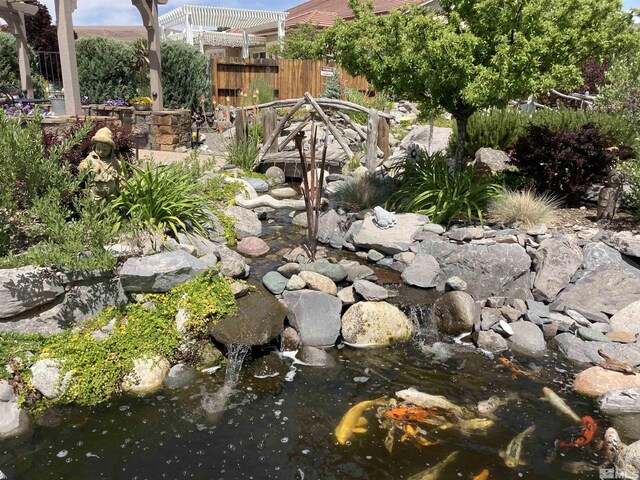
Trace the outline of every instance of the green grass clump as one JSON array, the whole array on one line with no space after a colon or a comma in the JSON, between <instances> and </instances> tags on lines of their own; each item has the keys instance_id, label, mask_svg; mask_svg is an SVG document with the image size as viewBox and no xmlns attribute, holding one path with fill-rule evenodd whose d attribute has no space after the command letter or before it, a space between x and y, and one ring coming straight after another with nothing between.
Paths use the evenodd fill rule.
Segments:
<instances>
[{"instance_id":1,"label":"green grass clump","mask_svg":"<svg viewBox=\"0 0 640 480\"><path fill-rule=\"evenodd\" d=\"M453 173L446 162L446 157L440 152L429 155L424 149L415 161L409 156L395 168L395 177L399 183L388 203L389 208L401 212L414 212L428 215L433 223L445 223L464 217L468 220L475 218L483 221L483 212L490 200L501 195L503 191L502 186L495 183L491 177L479 177L471 165Z\"/></svg>"},{"instance_id":2,"label":"green grass clump","mask_svg":"<svg viewBox=\"0 0 640 480\"><path fill-rule=\"evenodd\" d=\"M555 219L560 203L558 199L546 194L538 194L532 190L524 190L520 191L506 191L504 195L491 201L488 207L488 212L487 216L493 221L504 224L517 224L527 227L551 222Z\"/></svg>"},{"instance_id":3,"label":"green grass clump","mask_svg":"<svg viewBox=\"0 0 640 480\"><path fill-rule=\"evenodd\" d=\"M349 212L356 212L384 205L387 201L393 190L393 186L389 179L385 179L373 174L366 174L352 180L346 181L340 185L331 200L333 208L341 208Z\"/></svg>"}]
</instances>

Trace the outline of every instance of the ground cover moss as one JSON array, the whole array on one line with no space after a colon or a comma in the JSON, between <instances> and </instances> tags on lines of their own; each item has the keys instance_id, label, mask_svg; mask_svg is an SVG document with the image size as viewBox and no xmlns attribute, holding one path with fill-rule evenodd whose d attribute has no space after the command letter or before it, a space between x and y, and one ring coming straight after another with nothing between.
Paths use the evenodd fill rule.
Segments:
<instances>
[{"instance_id":1,"label":"ground cover moss","mask_svg":"<svg viewBox=\"0 0 640 480\"><path fill-rule=\"evenodd\" d=\"M14 380L22 389L20 396L26 406L37 411L49 404L58 403L75 403L81 405L93 405L104 401L121 392L122 379L133 369L134 359L159 355L172 361L178 356L182 335L176 330L175 317L180 308L186 308L188 319L186 325L187 335L194 339L203 338L209 322L218 320L224 315L235 311L235 302L228 281L206 273L193 280L179 286L165 294L146 295L144 303L131 303L121 308L108 308L92 319L66 332L49 336L26 334L0 333L0 362L11 365L15 373L3 372L4 377ZM30 383L30 368L36 361L45 358L57 359L60 363L61 378L70 373L71 378L63 394L54 400L39 399ZM104 339L96 338L91 334L108 325L110 332Z\"/></svg>"}]
</instances>

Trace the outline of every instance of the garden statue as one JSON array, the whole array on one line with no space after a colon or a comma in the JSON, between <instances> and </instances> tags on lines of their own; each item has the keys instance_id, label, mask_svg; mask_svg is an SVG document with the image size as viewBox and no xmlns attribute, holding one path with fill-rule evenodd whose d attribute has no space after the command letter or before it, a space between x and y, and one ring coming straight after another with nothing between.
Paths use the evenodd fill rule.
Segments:
<instances>
[{"instance_id":1,"label":"garden statue","mask_svg":"<svg viewBox=\"0 0 640 480\"><path fill-rule=\"evenodd\" d=\"M93 175L92 180L91 189L97 199L105 198L114 196L118 194L118 190L119 178L123 172L119 161L115 154L115 144L112 138L112 133L109 128L104 127L99 129L91 140L92 151L79 165L78 170L81 172L87 170Z\"/></svg>"},{"instance_id":2,"label":"garden statue","mask_svg":"<svg viewBox=\"0 0 640 480\"><path fill-rule=\"evenodd\" d=\"M386 210L380 206L376 206L374 209L374 217L373 221L376 226L381 229L386 229L394 227L396 225L397 221L395 214Z\"/></svg>"},{"instance_id":3,"label":"garden statue","mask_svg":"<svg viewBox=\"0 0 640 480\"><path fill-rule=\"evenodd\" d=\"M619 200L622 194L624 181L624 174L617 170L611 170L606 179L604 187L600 190L597 205L597 220L605 219L606 220L612 220L617 210Z\"/></svg>"}]
</instances>

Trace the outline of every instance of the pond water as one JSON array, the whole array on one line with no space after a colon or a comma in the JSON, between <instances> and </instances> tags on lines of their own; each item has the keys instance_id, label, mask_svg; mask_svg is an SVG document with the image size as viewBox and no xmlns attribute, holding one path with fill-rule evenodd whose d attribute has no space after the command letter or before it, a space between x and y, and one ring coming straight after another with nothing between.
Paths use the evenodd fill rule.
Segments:
<instances>
[{"instance_id":1,"label":"pond water","mask_svg":"<svg viewBox=\"0 0 640 480\"><path fill-rule=\"evenodd\" d=\"M423 321L423 332L407 344L377 349L336 348L328 350L339 366L326 369L295 364L273 351L249 352L236 382L225 380L225 370L200 375L191 384L145 398L122 398L91 408L66 407L48 411L29 435L0 447L0 470L10 479L209 479L405 479L438 463L455 450L461 453L438 478L471 480L485 468L490 470L489 479L598 479L598 472L572 474L565 471L568 462L586 461L596 466L603 461L595 446L554 450L555 439L568 440L577 430L541 399L543 386L548 386L565 399L578 415L591 415L606 427L590 402L571 393L571 368L552 352L534 365L521 358L521 364L532 376L515 378L497 359L488 358L445 338L437 338L424 322L425 292L400 286L395 301ZM383 444L387 433L379 424L374 411L367 412L368 431L352 436L347 445L338 445L333 432L343 415L356 403L385 396L410 387L445 397L461 406L470 408L493 395L505 396L517 391L519 398L496 411L496 423L486 431L465 435L454 428L433 433L437 445L417 447L410 443L396 441L390 454ZM513 437L534 424L536 433L526 440L522 456L530 465L509 469L499 455ZM266 239L274 249L297 242L300 236L284 237L279 229L271 225ZM253 262L252 271L256 279L273 266L273 257ZM278 372L277 376L264 375L265 365Z\"/></svg>"}]
</instances>

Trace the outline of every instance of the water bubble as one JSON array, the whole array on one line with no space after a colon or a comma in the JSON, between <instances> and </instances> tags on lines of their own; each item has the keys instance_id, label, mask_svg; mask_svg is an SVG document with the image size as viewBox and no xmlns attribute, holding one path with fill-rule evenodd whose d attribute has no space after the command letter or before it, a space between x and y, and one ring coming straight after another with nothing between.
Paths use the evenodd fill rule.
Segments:
<instances>
[{"instance_id":1,"label":"water bubble","mask_svg":"<svg viewBox=\"0 0 640 480\"><path fill-rule=\"evenodd\" d=\"M64 461L67 463L71 463L73 460L72 458L68 458Z\"/></svg>"},{"instance_id":2,"label":"water bubble","mask_svg":"<svg viewBox=\"0 0 640 480\"><path fill-rule=\"evenodd\" d=\"M304 449L303 451L302 449L302 454L306 455L310 453L310 450L306 449Z\"/></svg>"},{"instance_id":3,"label":"water bubble","mask_svg":"<svg viewBox=\"0 0 640 480\"><path fill-rule=\"evenodd\" d=\"M59 458L64 458L68 455L68 451L66 450L61 450L55 455Z\"/></svg>"},{"instance_id":4,"label":"water bubble","mask_svg":"<svg viewBox=\"0 0 640 480\"><path fill-rule=\"evenodd\" d=\"M279 410L275 410L274 413L275 418L278 419L279 419L282 412Z\"/></svg>"},{"instance_id":5,"label":"water bubble","mask_svg":"<svg viewBox=\"0 0 640 480\"><path fill-rule=\"evenodd\" d=\"M354 382L359 383L366 383L369 379L369 377L359 376L361 377L354 377L353 380Z\"/></svg>"},{"instance_id":6,"label":"water bubble","mask_svg":"<svg viewBox=\"0 0 640 480\"><path fill-rule=\"evenodd\" d=\"M289 440L288 437L284 437L280 440L281 442L282 443L288 443Z\"/></svg>"}]
</instances>

